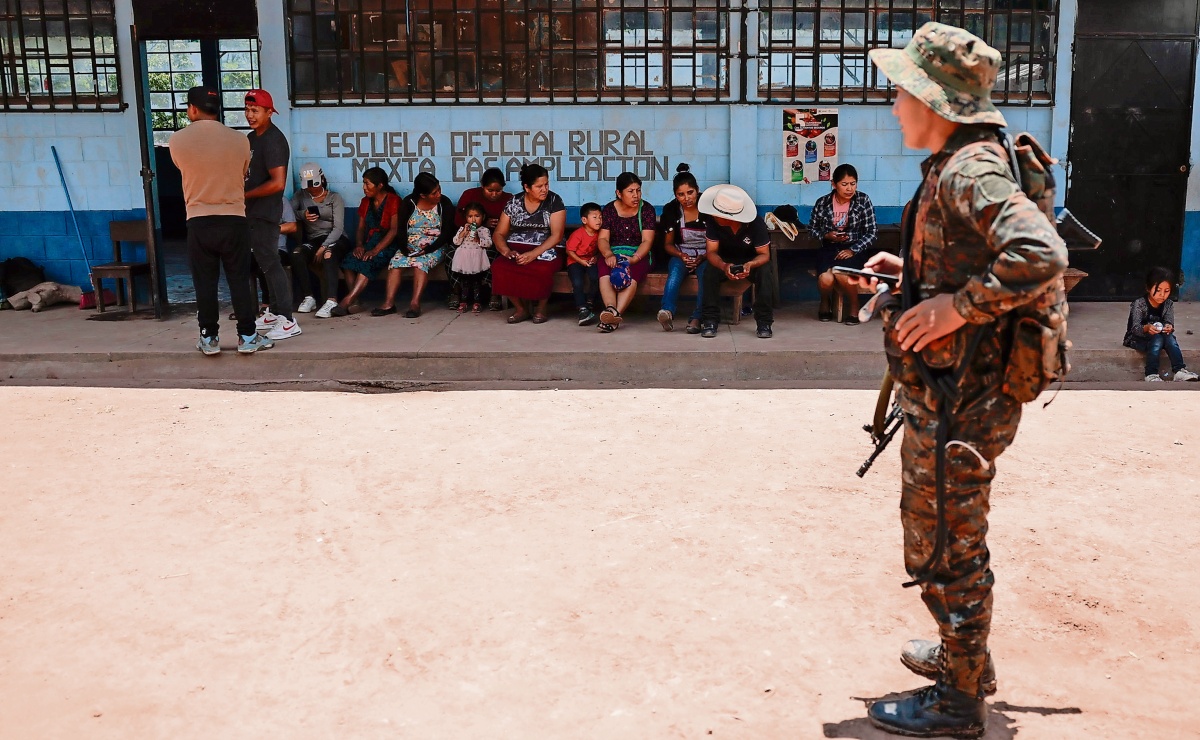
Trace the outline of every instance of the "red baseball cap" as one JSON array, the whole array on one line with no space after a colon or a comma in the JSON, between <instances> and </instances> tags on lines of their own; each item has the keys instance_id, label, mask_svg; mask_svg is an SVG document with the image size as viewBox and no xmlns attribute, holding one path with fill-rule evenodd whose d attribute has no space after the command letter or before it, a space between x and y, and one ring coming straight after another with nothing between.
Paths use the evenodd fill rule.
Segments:
<instances>
[{"instance_id":1,"label":"red baseball cap","mask_svg":"<svg viewBox=\"0 0 1200 740\"><path fill-rule=\"evenodd\" d=\"M272 97L267 91L260 89L252 89L247 92L245 96L245 105L258 105L266 110L275 111Z\"/></svg>"}]
</instances>

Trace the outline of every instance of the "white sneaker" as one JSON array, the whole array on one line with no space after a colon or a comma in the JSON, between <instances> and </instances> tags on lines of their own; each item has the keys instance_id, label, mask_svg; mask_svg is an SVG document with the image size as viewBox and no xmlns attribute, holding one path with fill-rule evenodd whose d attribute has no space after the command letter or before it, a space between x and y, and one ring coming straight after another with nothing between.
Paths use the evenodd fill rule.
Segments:
<instances>
[{"instance_id":1,"label":"white sneaker","mask_svg":"<svg viewBox=\"0 0 1200 740\"><path fill-rule=\"evenodd\" d=\"M1152 374L1145 376L1145 382L1162 382L1162 378L1156 374Z\"/></svg>"},{"instance_id":2,"label":"white sneaker","mask_svg":"<svg viewBox=\"0 0 1200 740\"><path fill-rule=\"evenodd\" d=\"M294 319L290 320L282 316L278 316L274 326L266 333L267 338L274 340L280 340L296 336L302 333L301 329L298 324Z\"/></svg>"},{"instance_id":3,"label":"white sneaker","mask_svg":"<svg viewBox=\"0 0 1200 740\"><path fill-rule=\"evenodd\" d=\"M302 301L296 311L302 313L310 313L316 310L317 306L315 299L311 296L306 296Z\"/></svg>"},{"instance_id":4,"label":"white sneaker","mask_svg":"<svg viewBox=\"0 0 1200 740\"><path fill-rule=\"evenodd\" d=\"M338 302L331 300L327 300L315 313L315 318L329 318L332 316L331 311L338 306Z\"/></svg>"},{"instance_id":5,"label":"white sneaker","mask_svg":"<svg viewBox=\"0 0 1200 740\"><path fill-rule=\"evenodd\" d=\"M263 333L272 329L281 318L270 311L266 309L256 320L256 329L259 333Z\"/></svg>"},{"instance_id":6,"label":"white sneaker","mask_svg":"<svg viewBox=\"0 0 1200 740\"><path fill-rule=\"evenodd\" d=\"M1195 381L1200 380L1200 375L1184 368L1175 373L1173 380L1176 381Z\"/></svg>"}]
</instances>

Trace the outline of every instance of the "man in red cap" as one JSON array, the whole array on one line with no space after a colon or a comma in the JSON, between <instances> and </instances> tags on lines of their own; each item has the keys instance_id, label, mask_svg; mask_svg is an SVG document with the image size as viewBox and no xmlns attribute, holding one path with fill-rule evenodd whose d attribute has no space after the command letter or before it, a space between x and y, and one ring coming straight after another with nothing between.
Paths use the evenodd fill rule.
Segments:
<instances>
[{"instance_id":1,"label":"man in red cap","mask_svg":"<svg viewBox=\"0 0 1200 740\"><path fill-rule=\"evenodd\" d=\"M301 330L292 314L292 291L277 250L282 212L282 194L286 187L290 150L286 137L270 120L275 111L271 95L263 89L253 89L245 95L245 116L252 130L248 135L251 151L251 161L245 184L246 215L249 222L253 256L265 276L270 297L270 307L256 322L257 328L273 340L281 340L300 334Z\"/></svg>"}]
</instances>

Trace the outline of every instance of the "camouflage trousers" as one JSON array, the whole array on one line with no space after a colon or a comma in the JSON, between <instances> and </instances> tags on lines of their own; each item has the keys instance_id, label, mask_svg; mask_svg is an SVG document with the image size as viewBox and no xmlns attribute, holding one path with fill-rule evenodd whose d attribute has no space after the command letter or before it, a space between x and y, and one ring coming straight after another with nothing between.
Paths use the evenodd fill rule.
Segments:
<instances>
[{"instance_id":1,"label":"camouflage trousers","mask_svg":"<svg viewBox=\"0 0 1200 740\"><path fill-rule=\"evenodd\" d=\"M931 581L921 584L922 598L939 627L942 644L942 680L960 691L982 698L980 682L988 655L987 644L991 623L993 578L986 541L988 522L990 485L995 473L994 461L1014 439L1021 410L1019 403L997 392L952 415L946 453L946 506L947 538L942 558ZM906 413L901 455L903 480L901 506L906 569L914 578L932 554L936 544L937 516L935 469L937 414L924 408L920 414Z\"/></svg>"}]
</instances>

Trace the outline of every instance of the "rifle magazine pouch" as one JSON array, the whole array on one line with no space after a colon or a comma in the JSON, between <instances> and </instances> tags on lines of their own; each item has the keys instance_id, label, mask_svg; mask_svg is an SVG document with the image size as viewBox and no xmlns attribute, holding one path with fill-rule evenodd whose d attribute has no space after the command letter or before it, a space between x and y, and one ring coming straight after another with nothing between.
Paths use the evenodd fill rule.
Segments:
<instances>
[{"instance_id":1,"label":"rifle magazine pouch","mask_svg":"<svg viewBox=\"0 0 1200 740\"><path fill-rule=\"evenodd\" d=\"M1026 403L1035 399L1059 374L1060 354L1059 332L1044 325L1036 319L1026 316L1018 319L1013 328L1009 361L1005 370L1003 389L1005 393L1019 402Z\"/></svg>"},{"instance_id":2,"label":"rifle magazine pouch","mask_svg":"<svg viewBox=\"0 0 1200 740\"><path fill-rule=\"evenodd\" d=\"M897 333L894 326L894 320L900 315L900 311L895 311L892 316L885 319L884 340L884 347L890 374L893 380L902 386L913 387L922 385L921 377L916 365L916 357L914 353L902 350L896 337Z\"/></svg>"}]
</instances>

